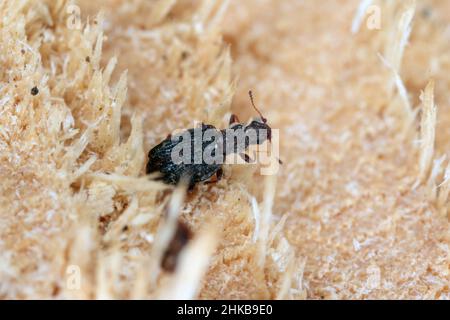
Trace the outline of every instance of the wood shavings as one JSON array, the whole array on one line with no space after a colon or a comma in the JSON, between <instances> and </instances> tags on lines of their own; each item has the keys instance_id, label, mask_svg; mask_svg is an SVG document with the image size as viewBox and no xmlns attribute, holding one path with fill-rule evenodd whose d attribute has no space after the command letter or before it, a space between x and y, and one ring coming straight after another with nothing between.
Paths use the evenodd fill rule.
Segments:
<instances>
[{"instance_id":1,"label":"wood shavings","mask_svg":"<svg viewBox=\"0 0 450 320\"><path fill-rule=\"evenodd\" d=\"M352 26L352 30L351 30L353 34L356 34L359 30L363 21L363 19L366 14L367 10L371 5L373 1L374 0L361 0L356 14L353 20Z\"/></svg>"},{"instance_id":2,"label":"wood shavings","mask_svg":"<svg viewBox=\"0 0 450 320\"><path fill-rule=\"evenodd\" d=\"M158 296L159 299L181 300L194 299L199 291L199 284L208 266L210 257L214 250L217 242L217 229L210 225L198 235L198 237L192 240L190 244L181 252L179 264L177 267L177 271L171 280L168 288L164 288Z\"/></svg>"},{"instance_id":3,"label":"wood shavings","mask_svg":"<svg viewBox=\"0 0 450 320\"><path fill-rule=\"evenodd\" d=\"M259 251L258 255L258 263L260 266L264 266L267 253L267 242L272 215L272 208L275 195L276 183L276 175L270 175L265 178L264 200L263 207L263 211L261 215L260 228L258 239L258 247Z\"/></svg>"},{"instance_id":4,"label":"wood shavings","mask_svg":"<svg viewBox=\"0 0 450 320\"><path fill-rule=\"evenodd\" d=\"M0 198L0 298L91 299L207 298L212 299L445 299L449 297L448 174L450 113L445 108L449 100L448 17L449 5L444 1L277 1L273 0L223 1L137 1L93 0L61 1L3 0L0 5ZM175 129L192 127L194 121L225 127L231 111L244 120L255 116L246 95L253 89L270 124L280 130L280 156L285 164L280 168L278 184L260 175L259 166L228 166L223 180L218 185L202 185L182 201L180 194L143 173L148 150ZM174 273L160 271L161 260L179 217L196 236L180 252ZM370 9L380 8L380 29L369 29ZM79 5L81 17L71 25L66 8L69 3ZM416 108L420 91L431 77L436 83L424 89L422 108ZM173 204L169 221L162 213L171 198ZM419 137L413 137L419 116L422 122ZM382 52L388 69L380 65L377 53ZM35 86L40 93L30 94Z\"/></svg>"},{"instance_id":5,"label":"wood shavings","mask_svg":"<svg viewBox=\"0 0 450 320\"><path fill-rule=\"evenodd\" d=\"M421 96L422 106L422 113L420 135L420 157L419 161L420 171L418 179L421 183L428 176L434 154L436 124L437 118L437 108L434 101L434 81L430 81L425 90Z\"/></svg>"}]
</instances>

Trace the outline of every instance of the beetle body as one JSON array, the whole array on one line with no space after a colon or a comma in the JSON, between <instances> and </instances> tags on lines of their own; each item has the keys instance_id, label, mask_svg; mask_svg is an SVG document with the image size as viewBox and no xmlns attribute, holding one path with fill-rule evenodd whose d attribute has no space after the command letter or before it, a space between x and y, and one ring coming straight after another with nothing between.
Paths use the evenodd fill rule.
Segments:
<instances>
[{"instance_id":1,"label":"beetle body","mask_svg":"<svg viewBox=\"0 0 450 320\"><path fill-rule=\"evenodd\" d=\"M182 180L186 179L190 190L198 183L205 181L216 175L218 181L222 176L222 167L226 156L233 153L238 154L247 162L253 162L245 152L250 145L261 144L267 140L271 141L271 129L266 120L254 105L253 98L250 92L250 97L255 108L261 116L261 118L254 119L248 124L241 124L236 115L231 116L229 128L222 130L217 130L214 126L202 124L201 127L186 130L173 136L169 136L159 144L150 150L146 170L146 174L159 173L158 179L168 184L176 185ZM173 156L179 153L180 145L188 140L189 148L181 153L185 161L175 161ZM211 157L220 156L218 161L208 161L203 157L206 151Z\"/></svg>"},{"instance_id":2,"label":"beetle body","mask_svg":"<svg viewBox=\"0 0 450 320\"><path fill-rule=\"evenodd\" d=\"M222 164L215 164L195 163L195 152L201 152L215 141L201 141L201 148L196 148L195 142L196 132L200 130L201 136L208 130L216 130L212 125L202 125L202 127L190 129L182 133L172 137L170 136L164 140L150 151L148 155L148 161L146 169L147 174L158 172L160 173L159 179L168 184L176 185L185 177L188 181L190 190L199 182L208 180L222 168ZM191 153L189 163L177 163L173 161L172 156L173 151L176 146L182 143L181 138L187 133L191 138Z\"/></svg>"}]
</instances>

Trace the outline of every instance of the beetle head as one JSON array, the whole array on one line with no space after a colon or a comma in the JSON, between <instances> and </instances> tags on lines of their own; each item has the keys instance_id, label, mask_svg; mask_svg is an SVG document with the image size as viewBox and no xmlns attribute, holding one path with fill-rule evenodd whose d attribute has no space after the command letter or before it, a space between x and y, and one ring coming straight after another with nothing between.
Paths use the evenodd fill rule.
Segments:
<instances>
[{"instance_id":1,"label":"beetle head","mask_svg":"<svg viewBox=\"0 0 450 320\"><path fill-rule=\"evenodd\" d=\"M254 142L259 145L263 143L267 140L270 142L272 137L271 128L264 119L256 118L257 119L253 119L245 128L246 133L247 132L254 129L254 133L256 137L256 141Z\"/></svg>"}]
</instances>

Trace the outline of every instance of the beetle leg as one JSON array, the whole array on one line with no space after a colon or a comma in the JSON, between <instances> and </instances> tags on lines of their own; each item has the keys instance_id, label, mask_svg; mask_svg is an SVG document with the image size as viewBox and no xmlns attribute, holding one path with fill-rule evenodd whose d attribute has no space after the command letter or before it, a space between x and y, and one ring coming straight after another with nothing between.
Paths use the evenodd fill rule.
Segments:
<instances>
[{"instance_id":1,"label":"beetle leg","mask_svg":"<svg viewBox=\"0 0 450 320\"><path fill-rule=\"evenodd\" d=\"M236 116L238 115L232 114L229 121L229 125L231 125L235 123L239 123L240 122L238 117Z\"/></svg>"},{"instance_id":2,"label":"beetle leg","mask_svg":"<svg viewBox=\"0 0 450 320\"><path fill-rule=\"evenodd\" d=\"M219 182L223 177L223 170L221 167L216 173L217 182Z\"/></svg>"},{"instance_id":3,"label":"beetle leg","mask_svg":"<svg viewBox=\"0 0 450 320\"><path fill-rule=\"evenodd\" d=\"M195 186L195 183L194 182L190 182L188 188L188 192L190 193L194 190Z\"/></svg>"},{"instance_id":4,"label":"beetle leg","mask_svg":"<svg viewBox=\"0 0 450 320\"><path fill-rule=\"evenodd\" d=\"M217 183L222 179L223 175L223 169L221 168L219 169L218 170L215 175L215 180L206 181L205 184L210 184Z\"/></svg>"},{"instance_id":5,"label":"beetle leg","mask_svg":"<svg viewBox=\"0 0 450 320\"><path fill-rule=\"evenodd\" d=\"M246 163L253 163L256 161L252 159L251 160L250 156L244 153L241 153L240 156Z\"/></svg>"}]
</instances>

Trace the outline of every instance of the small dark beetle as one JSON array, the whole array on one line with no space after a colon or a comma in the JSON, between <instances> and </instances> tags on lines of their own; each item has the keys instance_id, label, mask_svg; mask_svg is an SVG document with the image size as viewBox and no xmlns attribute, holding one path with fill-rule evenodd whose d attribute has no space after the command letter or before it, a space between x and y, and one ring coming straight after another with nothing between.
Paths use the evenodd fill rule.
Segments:
<instances>
[{"instance_id":1,"label":"small dark beetle","mask_svg":"<svg viewBox=\"0 0 450 320\"><path fill-rule=\"evenodd\" d=\"M238 154L247 162L253 161L245 152L250 145L261 144L267 140L271 141L271 129L266 120L255 106L251 90L249 94L253 106L261 118L253 119L248 125L240 123L236 115L232 115L230 119L230 126L228 129L220 130L211 125L202 124L201 127L189 129L173 136L169 136L149 152L146 173L149 174L158 172L160 175L157 179L161 180L168 184L177 185L181 179L186 179L189 185L189 189L192 190L196 183L208 180L215 175L218 182L221 178L223 173L222 168L224 161L210 162L206 161L201 157L208 148L212 156L220 155L222 160L228 155L233 153ZM175 162L172 157L174 149L187 137L190 138L190 155L186 155L189 161L181 162ZM211 130L215 137L205 138L208 130ZM194 161L200 156L201 162ZM245 138L238 140L239 135ZM201 142L195 140L200 137ZM249 136L256 137L250 140Z\"/></svg>"}]
</instances>

